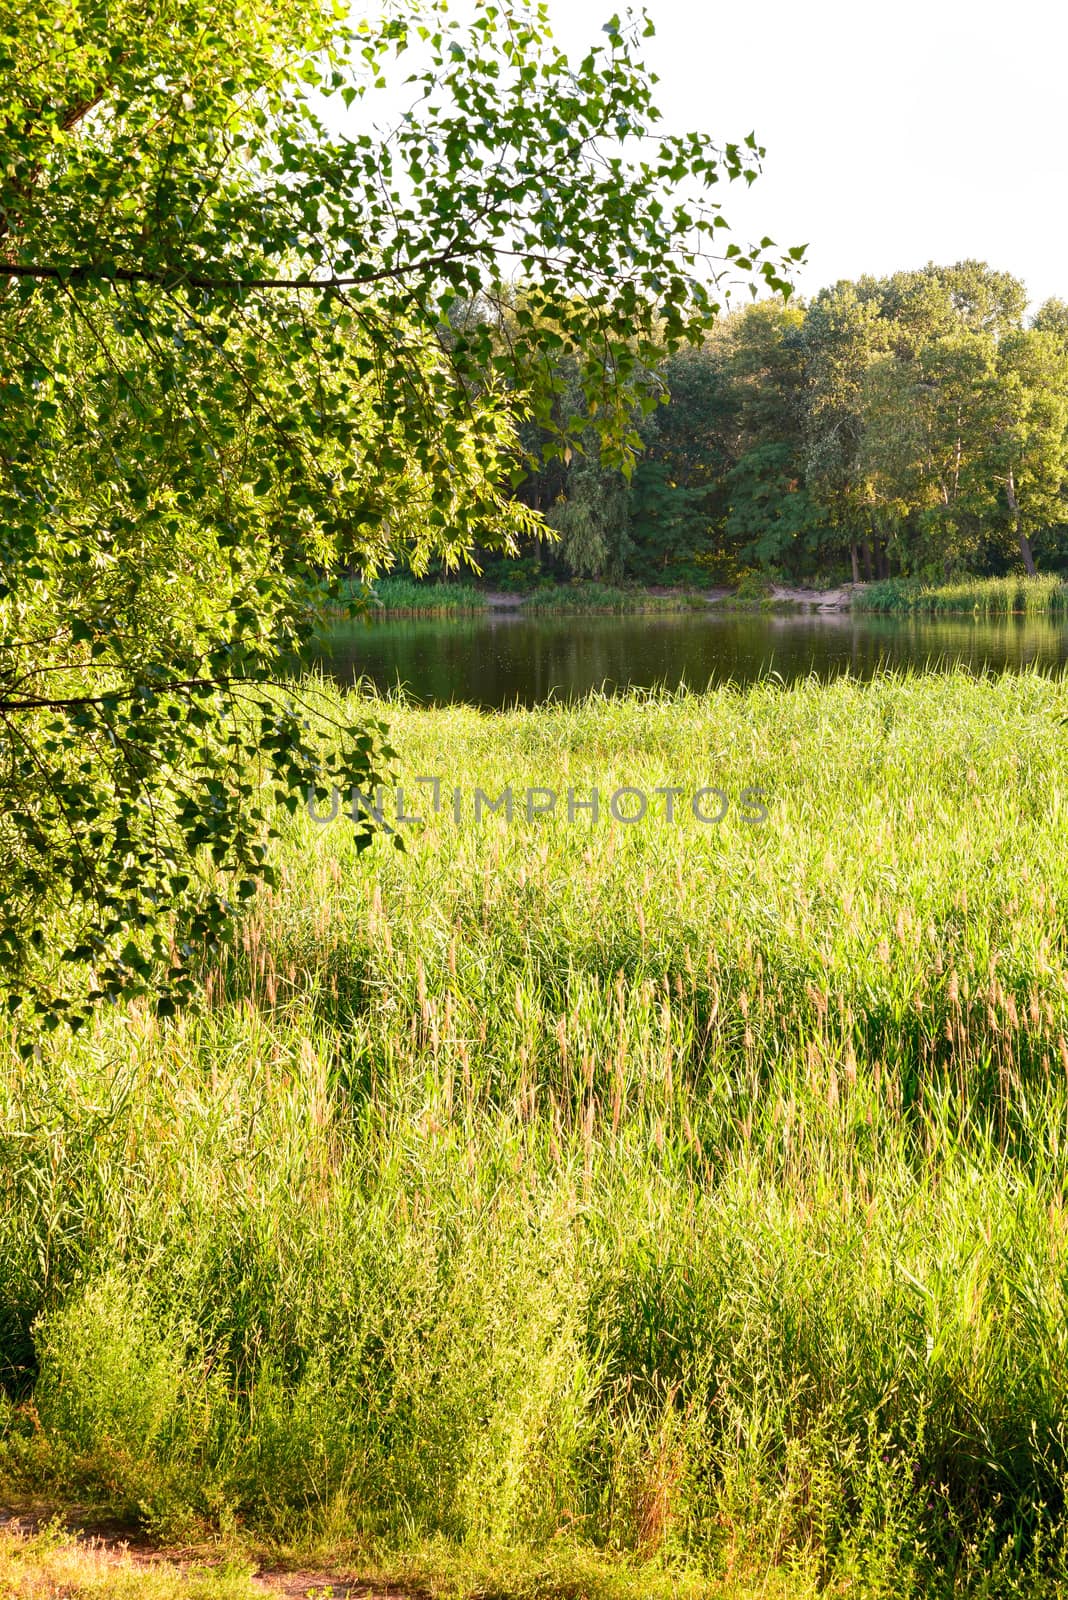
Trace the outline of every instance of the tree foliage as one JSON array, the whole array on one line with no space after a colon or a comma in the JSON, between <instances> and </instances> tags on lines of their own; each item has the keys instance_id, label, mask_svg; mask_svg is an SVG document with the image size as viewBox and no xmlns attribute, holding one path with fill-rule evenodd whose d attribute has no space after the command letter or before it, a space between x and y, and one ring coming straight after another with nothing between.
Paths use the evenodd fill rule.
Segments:
<instances>
[{"instance_id":1,"label":"tree foliage","mask_svg":"<svg viewBox=\"0 0 1068 1600\"><path fill-rule=\"evenodd\" d=\"M0 855L6 891L0 918L0 979L12 1010L78 1022L90 1000L140 990L170 1003L188 987L193 960L224 935L233 904L270 879L269 816L279 802L293 810L309 780L366 786L391 759L384 730L361 724L327 730L280 675L307 632L327 576L344 567L369 575L401 557L417 572L433 557L453 565L477 545L508 549L539 522L510 492L524 415L542 426L549 450L566 451L573 424L554 402L557 356L568 355L589 428L613 470L630 469L652 354L698 336L720 305L719 277L729 269L783 287L778 257L733 243L712 259L723 220L713 193L720 180L754 178L761 153L753 137L718 149L705 135L664 133L639 50L645 19L610 20L599 43L573 64L553 45L544 8L518 0L483 6L462 26L439 4L395 3L379 17L354 21L334 0L167 1L147 11L130 0L15 0L0 17L0 649ZM386 134L371 124L375 92L400 73L411 105Z\"/></svg>"},{"instance_id":2,"label":"tree foliage","mask_svg":"<svg viewBox=\"0 0 1068 1600\"><path fill-rule=\"evenodd\" d=\"M646 581L732 579L753 568L791 580L908 575L939 577L1065 560L1063 529L1068 522L1068 324L1063 303L1051 300L1026 324L1026 293L1020 281L975 261L835 284L802 305L768 299L722 320L699 348L663 358L655 367L671 398L651 416L634 415L644 449L626 495L612 501L612 525L603 526L598 545L605 566L591 569L587 550L582 568L604 576L613 558L617 574ZM551 497L567 508L560 521L584 515L598 468L585 459L556 474ZM575 571L566 541L550 559Z\"/></svg>"}]
</instances>

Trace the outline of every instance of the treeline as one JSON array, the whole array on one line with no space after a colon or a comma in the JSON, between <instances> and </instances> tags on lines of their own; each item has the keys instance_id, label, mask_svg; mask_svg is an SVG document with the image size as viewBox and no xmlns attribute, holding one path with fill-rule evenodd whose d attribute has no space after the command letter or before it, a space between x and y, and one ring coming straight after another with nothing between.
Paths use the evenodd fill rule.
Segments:
<instances>
[{"instance_id":1,"label":"treeline","mask_svg":"<svg viewBox=\"0 0 1068 1600\"><path fill-rule=\"evenodd\" d=\"M631 480L601 462L592 430L568 459L553 459L519 485L518 498L545 514L559 542L529 541L513 574L664 583L735 581L751 572L774 578L830 582L902 575L927 579L1068 566L1068 303L1051 299L1028 321L1026 287L1012 276L971 261L836 284L805 304L759 301L725 319L701 347L673 355L658 368L671 400L633 421L642 446ZM581 391L562 359L560 417L584 415ZM526 443L536 449L544 435L528 428Z\"/></svg>"}]
</instances>

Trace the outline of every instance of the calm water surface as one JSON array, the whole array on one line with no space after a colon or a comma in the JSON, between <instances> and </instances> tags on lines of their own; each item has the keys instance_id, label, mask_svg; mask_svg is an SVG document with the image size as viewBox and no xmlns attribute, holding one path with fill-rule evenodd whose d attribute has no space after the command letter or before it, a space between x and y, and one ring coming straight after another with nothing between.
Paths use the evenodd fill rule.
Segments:
<instances>
[{"instance_id":1,"label":"calm water surface","mask_svg":"<svg viewBox=\"0 0 1068 1600\"><path fill-rule=\"evenodd\" d=\"M980 670L1016 670L1032 663L1052 671L1068 662L1068 624L1027 618L920 620L838 614L808 615L718 614L711 608L708 614L525 617L504 613L457 621L413 620L343 622L316 642L313 660L343 684L366 676L381 693L403 686L415 699L428 704L466 703L490 709L577 697L596 689L615 694L633 687L703 688L731 681L743 685L773 673L787 681L813 674L824 679L847 673L866 678L882 667L940 670L961 663Z\"/></svg>"}]
</instances>

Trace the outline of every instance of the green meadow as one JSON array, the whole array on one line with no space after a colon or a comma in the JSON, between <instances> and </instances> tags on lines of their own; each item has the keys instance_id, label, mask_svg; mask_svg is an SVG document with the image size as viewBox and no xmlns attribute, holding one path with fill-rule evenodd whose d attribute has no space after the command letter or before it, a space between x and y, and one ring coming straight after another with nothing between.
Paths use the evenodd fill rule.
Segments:
<instances>
[{"instance_id":1,"label":"green meadow","mask_svg":"<svg viewBox=\"0 0 1068 1600\"><path fill-rule=\"evenodd\" d=\"M1030 1595L1062 1593L1068 1404L1068 939L1068 691L1063 679L1025 673L992 679L961 673L613 699L490 714L385 704L411 824L358 854L345 820L286 819L283 882L249 914L230 958L205 970L196 1010L165 1022L137 1003L108 1008L88 1031L25 1063L6 1034L1 1080L0 1345L6 1363L0 1470L7 1499L90 1506L172 1542L223 1539L262 1549L344 1548L363 1569L433 1579L477 1572L476 1593ZM528 787L586 800L597 786L600 809L525 813ZM649 797L641 822L617 822L607 800L620 787ZM698 821L689 796L715 786L728 800L721 822ZM475 816L475 788L496 799L511 784L516 807ZM764 795L764 821L738 797L756 787Z\"/></svg>"}]
</instances>

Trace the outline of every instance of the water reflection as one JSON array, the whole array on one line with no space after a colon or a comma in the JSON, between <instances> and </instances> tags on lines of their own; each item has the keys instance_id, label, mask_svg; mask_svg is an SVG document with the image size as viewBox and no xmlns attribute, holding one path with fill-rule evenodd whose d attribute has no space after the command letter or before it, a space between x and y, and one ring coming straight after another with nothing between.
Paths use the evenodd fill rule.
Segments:
<instances>
[{"instance_id":1,"label":"water reflection","mask_svg":"<svg viewBox=\"0 0 1068 1600\"><path fill-rule=\"evenodd\" d=\"M486 708L537 704L551 698L568 699L600 688L612 694L633 687L703 688L729 681L744 685L773 672L788 681L812 674L828 679L845 672L868 678L881 667L940 669L957 663L995 671L1018 669L1032 663L1053 670L1068 661L1068 625L1043 619L927 619L854 616L850 613L729 615L712 612L707 615L527 618L506 612L463 621L411 620L342 623L315 643L311 659L344 684L366 675L381 692L403 685L416 699L429 704L467 703Z\"/></svg>"}]
</instances>

